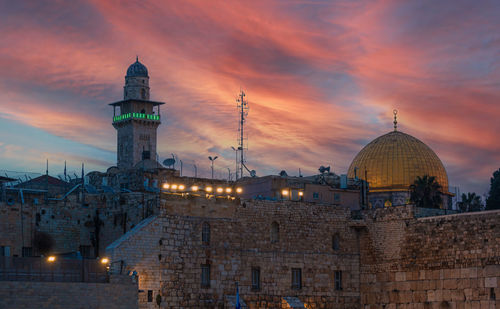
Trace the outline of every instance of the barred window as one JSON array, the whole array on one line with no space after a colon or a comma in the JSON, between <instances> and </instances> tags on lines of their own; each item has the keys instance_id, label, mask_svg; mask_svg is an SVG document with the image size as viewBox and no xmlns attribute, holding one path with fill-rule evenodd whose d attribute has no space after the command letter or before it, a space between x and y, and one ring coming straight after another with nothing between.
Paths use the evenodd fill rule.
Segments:
<instances>
[{"instance_id":1,"label":"barred window","mask_svg":"<svg viewBox=\"0 0 500 309\"><path fill-rule=\"evenodd\" d=\"M342 271L335 271L335 290L339 291L342 290Z\"/></svg>"},{"instance_id":2,"label":"barred window","mask_svg":"<svg viewBox=\"0 0 500 309\"><path fill-rule=\"evenodd\" d=\"M208 264L202 264L201 267L201 286L204 287L210 287L210 265Z\"/></svg>"},{"instance_id":3,"label":"barred window","mask_svg":"<svg viewBox=\"0 0 500 309\"><path fill-rule=\"evenodd\" d=\"M292 268L292 289L300 289L302 288L301 275L301 269L299 268Z\"/></svg>"},{"instance_id":4,"label":"barred window","mask_svg":"<svg viewBox=\"0 0 500 309\"><path fill-rule=\"evenodd\" d=\"M31 257L33 256L32 247L22 247L22 257Z\"/></svg>"},{"instance_id":5,"label":"barred window","mask_svg":"<svg viewBox=\"0 0 500 309\"><path fill-rule=\"evenodd\" d=\"M205 245L209 245L210 241L210 225L206 222L204 222L202 226L202 243Z\"/></svg>"}]
</instances>

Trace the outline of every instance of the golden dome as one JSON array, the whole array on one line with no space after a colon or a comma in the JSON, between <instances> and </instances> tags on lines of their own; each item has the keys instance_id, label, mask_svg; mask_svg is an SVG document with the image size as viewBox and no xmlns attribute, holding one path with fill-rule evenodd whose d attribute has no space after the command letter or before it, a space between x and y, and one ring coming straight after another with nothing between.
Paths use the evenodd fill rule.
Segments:
<instances>
[{"instance_id":1,"label":"golden dome","mask_svg":"<svg viewBox=\"0 0 500 309\"><path fill-rule=\"evenodd\" d=\"M377 138L364 147L356 156L350 166L348 171L348 175L351 179L355 177L355 168L357 168L356 174L358 178L365 179L365 169L370 192L399 191L406 191L418 176L425 176L423 175L435 176L437 181L442 187L444 193L448 193L448 178L444 167L438 156L424 143L412 136L395 130Z\"/></svg>"}]
</instances>

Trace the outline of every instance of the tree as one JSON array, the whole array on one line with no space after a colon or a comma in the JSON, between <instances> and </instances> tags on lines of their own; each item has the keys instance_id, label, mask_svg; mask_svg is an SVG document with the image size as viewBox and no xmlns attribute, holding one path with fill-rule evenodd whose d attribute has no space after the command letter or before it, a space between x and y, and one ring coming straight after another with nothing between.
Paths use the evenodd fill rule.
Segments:
<instances>
[{"instance_id":1,"label":"tree","mask_svg":"<svg viewBox=\"0 0 500 309\"><path fill-rule=\"evenodd\" d=\"M458 203L459 208L461 212L467 212L478 211L482 210L483 206L481 196L469 192L470 193L464 194L466 193L462 194L461 199L462 201Z\"/></svg>"},{"instance_id":2,"label":"tree","mask_svg":"<svg viewBox=\"0 0 500 309\"><path fill-rule=\"evenodd\" d=\"M488 198L486 200L486 208L487 210L496 209L500 209L500 169L499 169L493 173L493 176L490 180L490 189Z\"/></svg>"},{"instance_id":3,"label":"tree","mask_svg":"<svg viewBox=\"0 0 500 309\"><path fill-rule=\"evenodd\" d=\"M414 182L410 187L410 201L418 207L429 208L440 208L442 204L442 200L441 193L442 186L437 182L436 177L426 175L422 177L418 176Z\"/></svg>"}]
</instances>

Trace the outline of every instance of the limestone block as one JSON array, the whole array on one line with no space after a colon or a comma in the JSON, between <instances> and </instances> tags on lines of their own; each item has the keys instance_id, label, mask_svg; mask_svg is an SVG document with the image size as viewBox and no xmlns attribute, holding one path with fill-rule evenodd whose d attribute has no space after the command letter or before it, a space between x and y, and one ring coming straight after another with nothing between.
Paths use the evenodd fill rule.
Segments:
<instances>
[{"instance_id":1,"label":"limestone block","mask_svg":"<svg viewBox=\"0 0 500 309\"><path fill-rule=\"evenodd\" d=\"M498 277L488 277L484 279L484 286L487 288L496 288L498 285L497 280L498 282Z\"/></svg>"}]
</instances>

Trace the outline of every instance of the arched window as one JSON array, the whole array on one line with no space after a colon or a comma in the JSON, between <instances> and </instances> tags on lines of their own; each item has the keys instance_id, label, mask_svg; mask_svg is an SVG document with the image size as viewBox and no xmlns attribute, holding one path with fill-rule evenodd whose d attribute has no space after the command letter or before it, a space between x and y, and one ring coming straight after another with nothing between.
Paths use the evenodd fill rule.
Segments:
<instances>
[{"instance_id":1,"label":"arched window","mask_svg":"<svg viewBox=\"0 0 500 309\"><path fill-rule=\"evenodd\" d=\"M210 225L206 222L204 222L202 226L202 242L204 245L208 245L210 242Z\"/></svg>"},{"instance_id":2,"label":"arched window","mask_svg":"<svg viewBox=\"0 0 500 309\"><path fill-rule=\"evenodd\" d=\"M146 99L146 92L144 88L142 88L141 91L141 97L142 99Z\"/></svg>"},{"instance_id":3,"label":"arched window","mask_svg":"<svg viewBox=\"0 0 500 309\"><path fill-rule=\"evenodd\" d=\"M271 233L270 235L271 243L275 243L279 241L279 225L278 223L274 221L271 225Z\"/></svg>"},{"instance_id":4,"label":"arched window","mask_svg":"<svg viewBox=\"0 0 500 309\"><path fill-rule=\"evenodd\" d=\"M340 239L338 234L336 234L332 236L332 249L336 251L340 250Z\"/></svg>"}]
</instances>

